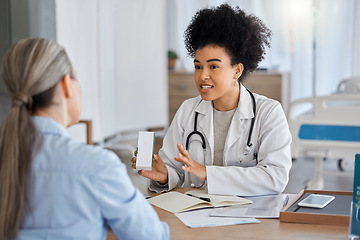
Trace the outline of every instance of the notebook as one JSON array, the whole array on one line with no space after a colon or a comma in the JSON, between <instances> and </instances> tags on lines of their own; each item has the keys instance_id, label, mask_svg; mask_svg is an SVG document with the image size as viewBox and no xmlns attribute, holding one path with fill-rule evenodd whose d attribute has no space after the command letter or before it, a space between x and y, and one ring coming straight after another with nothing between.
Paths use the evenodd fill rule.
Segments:
<instances>
[{"instance_id":1,"label":"notebook","mask_svg":"<svg viewBox=\"0 0 360 240\"><path fill-rule=\"evenodd\" d=\"M247 199L235 196L215 195L207 194L205 190L192 190L185 193L180 193L175 191L164 193L149 199L148 200L149 203L172 213L178 213L196 209L201 209L205 208L230 206L235 205L239 205L250 204L253 202Z\"/></svg>"}]
</instances>

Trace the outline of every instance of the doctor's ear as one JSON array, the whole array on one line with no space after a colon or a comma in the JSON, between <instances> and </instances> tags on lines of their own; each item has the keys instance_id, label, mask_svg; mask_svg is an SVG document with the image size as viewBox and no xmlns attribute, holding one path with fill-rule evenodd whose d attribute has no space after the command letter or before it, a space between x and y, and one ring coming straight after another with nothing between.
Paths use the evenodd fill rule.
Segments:
<instances>
[{"instance_id":1,"label":"doctor's ear","mask_svg":"<svg viewBox=\"0 0 360 240\"><path fill-rule=\"evenodd\" d=\"M238 79L239 79L243 72L244 68L243 64L241 63L237 63L239 64L234 65L235 71L235 77L233 78Z\"/></svg>"}]
</instances>

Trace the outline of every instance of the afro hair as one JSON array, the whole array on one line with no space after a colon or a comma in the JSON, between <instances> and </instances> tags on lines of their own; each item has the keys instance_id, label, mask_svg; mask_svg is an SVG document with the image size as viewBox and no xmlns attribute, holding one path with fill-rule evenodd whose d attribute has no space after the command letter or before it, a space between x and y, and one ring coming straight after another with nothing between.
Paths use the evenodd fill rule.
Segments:
<instances>
[{"instance_id":1,"label":"afro hair","mask_svg":"<svg viewBox=\"0 0 360 240\"><path fill-rule=\"evenodd\" d=\"M265 53L265 46L270 47L270 42L271 32L260 19L253 15L248 15L238 7L234 9L227 4L223 4L215 8L209 8L203 9L197 12L192 19L184 34L185 40L185 45L189 56L194 57L197 49L200 49L208 45L216 45L222 47L226 50L230 57L232 66L241 62L245 68L239 80L240 82L246 77L248 73L256 70L260 61L263 60Z\"/></svg>"}]
</instances>

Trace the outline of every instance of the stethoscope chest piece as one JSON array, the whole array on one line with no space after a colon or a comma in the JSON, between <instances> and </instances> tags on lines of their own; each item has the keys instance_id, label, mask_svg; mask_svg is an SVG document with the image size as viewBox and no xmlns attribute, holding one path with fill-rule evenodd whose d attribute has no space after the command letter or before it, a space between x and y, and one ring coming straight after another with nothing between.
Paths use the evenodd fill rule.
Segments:
<instances>
[{"instance_id":1,"label":"stethoscope chest piece","mask_svg":"<svg viewBox=\"0 0 360 240\"><path fill-rule=\"evenodd\" d=\"M191 188L200 188L204 186L206 181L204 179L203 182L201 185L197 186L193 183L190 184Z\"/></svg>"},{"instance_id":2,"label":"stethoscope chest piece","mask_svg":"<svg viewBox=\"0 0 360 240\"><path fill-rule=\"evenodd\" d=\"M245 149L243 153L244 155L248 155L251 151L253 147L253 146L251 143L250 145L246 145Z\"/></svg>"}]
</instances>

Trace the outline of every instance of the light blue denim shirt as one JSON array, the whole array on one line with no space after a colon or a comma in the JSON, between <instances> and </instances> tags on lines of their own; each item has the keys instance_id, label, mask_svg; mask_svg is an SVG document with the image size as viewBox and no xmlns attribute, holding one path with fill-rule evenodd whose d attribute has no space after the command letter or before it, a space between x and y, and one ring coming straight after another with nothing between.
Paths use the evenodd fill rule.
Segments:
<instances>
[{"instance_id":1,"label":"light blue denim shirt","mask_svg":"<svg viewBox=\"0 0 360 240\"><path fill-rule=\"evenodd\" d=\"M138 189L134 187L127 174L126 167L113 152L97 147L84 144L70 138L65 128L52 119L43 117L35 116L33 120L43 140L39 150L34 152L28 197L30 205L21 228L16 239L27 240L49 239L54 240L76 239L97 240L106 239L108 225L119 239L169 239L169 229L167 224L160 221L156 213Z\"/></svg>"}]
</instances>

